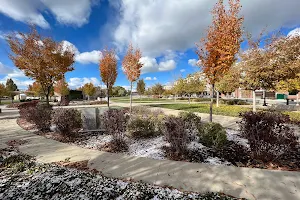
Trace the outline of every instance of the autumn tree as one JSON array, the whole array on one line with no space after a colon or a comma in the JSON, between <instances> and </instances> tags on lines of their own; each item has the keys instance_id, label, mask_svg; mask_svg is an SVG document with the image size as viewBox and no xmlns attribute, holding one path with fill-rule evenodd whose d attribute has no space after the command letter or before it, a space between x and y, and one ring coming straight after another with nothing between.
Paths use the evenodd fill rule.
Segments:
<instances>
[{"instance_id":1,"label":"autumn tree","mask_svg":"<svg viewBox=\"0 0 300 200\"><path fill-rule=\"evenodd\" d=\"M6 88L4 84L0 83L0 105L1 103L1 98L6 95L7 95L7 93Z\"/></svg>"},{"instance_id":2,"label":"autumn tree","mask_svg":"<svg viewBox=\"0 0 300 200\"><path fill-rule=\"evenodd\" d=\"M236 55L239 51L243 30L242 32L243 17L240 17L239 15L241 8L240 0L229 0L229 8L227 11L223 1L224 0L219 0L212 11L213 18L212 23L208 29L206 38L201 39L197 46L197 50L196 52L200 61L198 65L202 68L203 72L208 80L211 86L211 92L210 115L210 121L212 121L212 117L213 99L215 89L215 85L223 76L229 70L232 65L236 60Z\"/></svg>"},{"instance_id":3,"label":"autumn tree","mask_svg":"<svg viewBox=\"0 0 300 200\"><path fill-rule=\"evenodd\" d=\"M69 95L69 90L68 85L64 78L60 80L55 83L54 88L54 92L62 96L66 96Z\"/></svg>"},{"instance_id":4,"label":"autumn tree","mask_svg":"<svg viewBox=\"0 0 300 200\"><path fill-rule=\"evenodd\" d=\"M233 92L240 87L241 73L241 69L240 69L238 64L237 64L233 66L216 84L216 90L221 93L226 95Z\"/></svg>"},{"instance_id":5,"label":"autumn tree","mask_svg":"<svg viewBox=\"0 0 300 200\"><path fill-rule=\"evenodd\" d=\"M41 85L37 82L36 81L32 84L31 91L35 97L39 97L44 96L44 94L42 90Z\"/></svg>"},{"instance_id":6,"label":"autumn tree","mask_svg":"<svg viewBox=\"0 0 300 200\"><path fill-rule=\"evenodd\" d=\"M96 90L95 86L91 83L87 83L83 86L82 90L84 94L88 96L88 101L90 101L90 96L93 96L95 94Z\"/></svg>"},{"instance_id":7,"label":"autumn tree","mask_svg":"<svg viewBox=\"0 0 300 200\"><path fill-rule=\"evenodd\" d=\"M13 102L14 97L16 94L16 90L17 92L18 88L17 86L11 78L9 78L8 80L7 78L6 85L6 90L9 95L11 98L12 104Z\"/></svg>"},{"instance_id":8,"label":"autumn tree","mask_svg":"<svg viewBox=\"0 0 300 200\"><path fill-rule=\"evenodd\" d=\"M130 82L130 86L131 90L130 95L130 113L132 109L132 92L133 82L134 82L139 79L141 73L141 69L143 65L144 64L140 63L140 59L142 56L142 54L139 48L134 49L132 45L130 43L126 54L123 59L122 66L125 74Z\"/></svg>"},{"instance_id":9,"label":"autumn tree","mask_svg":"<svg viewBox=\"0 0 300 200\"><path fill-rule=\"evenodd\" d=\"M205 84L200 78L196 76L192 76L190 75L184 80L183 91L188 95L189 101L189 105L190 103L190 98L192 94L196 94L204 91L205 89Z\"/></svg>"},{"instance_id":10,"label":"autumn tree","mask_svg":"<svg viewBox=\"0 0 300 200\"><path fill-rule=\"evenodd\" d=\"M22 32L10 34L7 38L8 43L10 47L11 51L10 57L16 66L25 73L25 75L33 79L39 83L46 97L47 104L49 104L49 97L52 89L55 82L61 80L66 72L74 70L72 66L74 62L74 54L73 50L69 48L64 46L62 42L55 42L52 38L48 37L44 37L39 34L35 28L36 27L31 27L30 33L22 33Z\"/></svg>"},{"instance_id":11,"label":"autumn tree","mask_svg":"<svg viewBox=\"0 0 300 200\"><path fill-rule=\"evenodd\" d=\"M145 83L143 79L140 79L137 83L137 91L140 96L141 99L141 94L142 96L145 92Z\"/></svg>"},{"instance_id":12,"label":"autumn tree","mask_svg":"<svg viewBox=\"0 0 300 200\"><path fill-rule=\"evenodd\" d=\"M102 80L105 84L107 88L107 100L108 98L107 104L109 108L109 102L110 92L116 80L118 74L117 73L117 60L115 52L112 48L112 50L105 49L102 53L102 57L101 57L99 66L100 70L100 73Z\"/></svg>"},{"instance_id":13,"label":"autumn tree","mask_svg":"<svg viewBox=\"0 0 300 200\"><path fill-rule=\"evenodd\" d=\"M276 34L264 41L264 45L265 46L261 47L262 37L263 39L263 34L261 34L258 40L254 40L248 35L248 49L244 51L241 55L241 63L243 71L243 86L247 89L251 89L253 92L253 111L257 110L256 109L255 100L255 90L262 89L265 91L268 90L275 90L278 88L278 84L294 79L297 79L297 77L300 72L299 66L300 44L300 36L296 37L286 37ZM264 99L264 105L266 105L265 98Z\"/></svg>"},{"instance_id":14,"label":"autumn tree","mask_svg":"<svg viewBox=\"0 0 300 200\"><path fill-rule=\"evenodd\" d=\"M164 89L162 85L158 83L156 84L153 86L152 85L151 91L153 95L158 95L159 99L160 98L164 91Z\"/></svg>"},{"instance_id":15,"label":"autumn tree","mask_svg":"<svg viewBox=\"0 0 300 200\"><path fill-rule=\"evenodd\" d=\"M174 93L177 95L178 95L182 96L185 92L185 80L183 78L179 78L179 79L175 81L173 88Z\"/></svg>"}]
</instances>

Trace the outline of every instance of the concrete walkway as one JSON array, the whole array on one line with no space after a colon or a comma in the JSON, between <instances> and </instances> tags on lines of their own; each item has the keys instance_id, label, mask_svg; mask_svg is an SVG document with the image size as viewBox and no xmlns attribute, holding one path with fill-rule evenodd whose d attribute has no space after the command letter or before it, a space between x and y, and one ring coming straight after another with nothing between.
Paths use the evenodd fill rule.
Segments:
<instances>
[{"instance_id":1,"label":"concrete walkway","mask_svg":"<svg viewBox=\"0 0 300 200\"><path fill-rule=\"evenodd\" d=\"M85 149L75 146L62 143L42 137L21 129L16 123L14 118L9 120L0 120L0 148L6 147L6 142L11 140L20 139L27 140L27 143L19 147L20 151L24 153L36 156L37 161L47 163L64 160L68 158L73 161L89 160L89 167L101 171L104 175L108 176L138 180L163 186L168 185L185 191L206 192L221 192L238 197L252 199L269 199L296 200L300 199L300 172L292 172L276 171L225 166L212 166L204 164L171 161L167 160L156 160L145 158L128 156L121 154L115 154L93 150Z\"/></svg>"}]
</instances>

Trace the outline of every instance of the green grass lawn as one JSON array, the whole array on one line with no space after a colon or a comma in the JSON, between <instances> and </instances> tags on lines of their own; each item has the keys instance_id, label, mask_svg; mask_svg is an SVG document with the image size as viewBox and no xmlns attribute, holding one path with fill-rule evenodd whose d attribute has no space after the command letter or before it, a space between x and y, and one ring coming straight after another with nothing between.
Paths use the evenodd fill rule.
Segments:
<instances>
[{"instance_id":1,"label":"green grass lawn","mask_svg":"<svg viewBox=\"0 0 300 200\"><path fill-rule=\"evenodd\" d=\"M209 113L209 104L161 104L157 105L150 105L154 107L159 107L172 109L179 110L194 112L205 113ZM251 111L251 108L241 107L243 106L231 105L220 105L220 107L216 107L214 104L213 110L213 114L220 115L231 116L238 117L240 112Z\"/></svg>"},{"instance_id":2,"label":"green grass lawn","mask_svg":"<svg viewBox=\"0 0 300 200\"><path fill-rule=\"evenodd\" d=\"M7 99L2 99L0 105L7 105L12 103L11 100ZM13 103L18 103L21 101L17 100L14 100Z\"/></svg>"},{"instance_id":3,"label":"green grass lawn","mask_svg":"<svg viewBox=\"0 0 300 200\"><path fill-rule=\"evenodd\" d=\"M137 98L133 98L133 102L138 103L143 103L160 102L170 102L174 101L173 99L169 99L155 98L140 98L142 99ZM128 103L130 102L130 98L128 97L112 97L111 100L115 102ZM185 99L184 101L186 101Z\"/></svg>"},{"instance_id":4,"label":"green grass lawn","mask_svg":"<svg viewBox=\"0 0 300 200\"><path fill-rule=\"evenodd\" d=\"M209 113L209 104L158 104L154 105L149 105L153 107L158 107L171 109L187 111L194 112L205 113ZM218 115L220 115L238 117L240 112L251 111L253 107L245 107L237 105L227 105L221 104L220 107L216 107L216 105L213 106L213 114ZM282 113L290 116L291 120L296 121L300 121L300 112L293 112L287 111ZM260 111L259 108L258 111Z\"/></svg>"}]
</instances>

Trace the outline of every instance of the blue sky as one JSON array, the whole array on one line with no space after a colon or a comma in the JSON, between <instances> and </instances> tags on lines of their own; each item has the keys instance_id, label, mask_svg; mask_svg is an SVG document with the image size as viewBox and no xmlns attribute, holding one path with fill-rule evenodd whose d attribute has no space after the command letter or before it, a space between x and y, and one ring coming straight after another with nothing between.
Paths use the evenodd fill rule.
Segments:
<instances>
[{"instance_id":1,"label":"blue sky","mask_svg":"<svg viewBox=\"0 0 300 200\"><path fill-rule=\"evenodd\" d=\"M156 83L168 84L177 78L200 70L195 65L197 57L195 53L195 44L205 33L207 27L211 21L210 11L217 0L163 0L45 0L0 0L0 82L6 82L6 78L13 78L19 87L24 89L33 81L25 77L23 73L16 68L8 57L9 49L4 38L6 34L15 31L28 32L28 23L34 23L41 34L52 37L58 41L62 41L76 49L76 55L75 70L67 73L66 77L70 87L76 88L87 82L92 82L97 85L102 84L99 71L98 62L101 51L105 46L112 47L116 49L119 60L118 70L119 74L115 85L128 87L129 83L121 70L121 61L129 41L140 47L143 53L142 60L144 64L141 77L145 79L148 87ZM285 34L300 27L300 14L299 10L300 0L250 0L241 0L243 6L242 13L245 18L244 28L256 36L266 25L268 31L281 30Z\"/></svg>"}]
</instances>

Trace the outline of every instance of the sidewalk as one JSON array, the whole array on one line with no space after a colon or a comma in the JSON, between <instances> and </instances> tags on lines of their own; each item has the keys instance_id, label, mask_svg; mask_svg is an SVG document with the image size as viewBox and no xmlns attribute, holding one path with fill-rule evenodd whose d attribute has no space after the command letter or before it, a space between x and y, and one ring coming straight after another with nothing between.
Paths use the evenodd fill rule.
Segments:
<instances>
[{"instance_id":1,"label":"sidewalk","mask_svg":"<svg viewBox=\"0 0 300 200\"><path fill-rule=\"evenodd\" d=\"M0 148L6 147L6 142L10 140L19 139L23 139L29 142L19 147L21 152L36 156L38 162L52 162L64 160L69 157L71 161L89 160L89 167L101 171L104 175L114 177L138 180L163 186L168 185L185 191L206 192L222 192L237 197L252 199L272 199L293 200L300 199L300 172L292 172L276 171L246 168L241 168L226 166L214 166L203 164L180 162L165 160L156 160L145 158L128 156L121 154L115 154L93 150L85 149L72 145L65 144L36 135L20 128L14 119L0 121Z\"/></svg>"}]
</instances>

